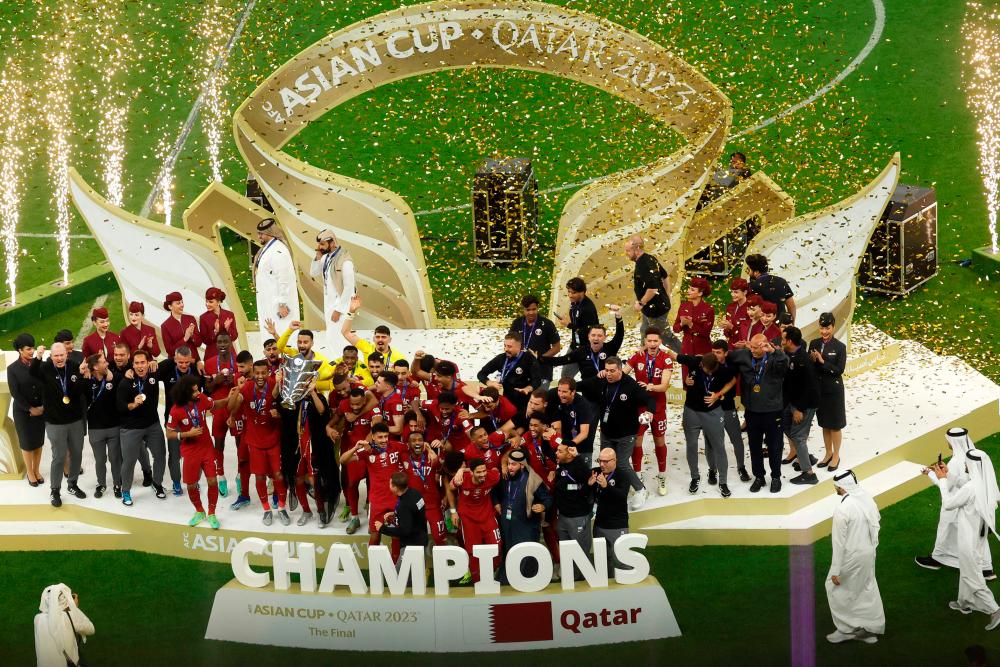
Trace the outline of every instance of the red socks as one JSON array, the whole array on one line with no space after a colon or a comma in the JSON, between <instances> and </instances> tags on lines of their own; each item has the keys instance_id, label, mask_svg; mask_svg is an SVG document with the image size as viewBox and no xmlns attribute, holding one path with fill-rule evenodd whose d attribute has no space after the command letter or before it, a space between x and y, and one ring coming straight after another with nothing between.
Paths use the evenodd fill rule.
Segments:
<instances>
[{"instance_id":1,"label":"red socks","mask_svg":"<svg viewBox=\"0 0 1000 667\"><path fill-rule=\"evenodd\" d=\"M209 505L208 514L214 516L219 496L218 484L212 484L208 486L207 496L208 494L208 507Z\"/></svg>"},{"instance_id":2,"label":"red socks","mask_svg":"<svg viewBox=\"0 0 1000 667\"><path fill-rule=\"evenodd\" d=\"M347 487L345 493L350 510L351 516L358 516L359 512L360 487L361 479L350 483Z\"/></svg>"},{"instance_id":3,"label":"red socks","mask_svg":"<svg viewBox=\"0 0 1000 667\"><path fill-rule=\"evenodd\" d=\"M655 449L655 453L658 465L659 472L663 474L666 470L667 456L667 448L665 444L662 446L657 446Z\"/></svg>"},{"instance_id":4,"label":"red socks","mask_svg":"<svg viewBox=\"0 0 1000 667\"><path fill-rule=\"evenodd\" d=\"M264 511L270 511L271 507L270 508L269 496L267 492L267 477L263 475L256 475L256 487L260 501Z\"/></svg>"},{"instance_id":5,"label":"red socks","mask_svg":"<svg viewBox=\"0 0 1000 667\"><path fill-rule=\"evenodd\" d=\"M641 471L642 462L643 458L643 451L641 444L637 444L633 450L631 454L631 463L633 468L637 473Z\"/></svg>"},{"instance_id":6,"label":"red socks","mask_svg":"<svg viewBox=\"0 0 1000 667\"><path fill-rule=\"evenodd\" d=\"M286 507L287 484L283 477L280 479L274 478L274 489L278 497L278 509L280 510Z\"/></svg>"},{"instance_id":7,"label":"red socks","mask_svg":"<svg viewBox=\"0 0 1000 667\"><path fill-rule=\"evenodd\" d=\"M188 486L188 494L191 501L197 511L203 513L204 509L200 495L200 490L195 486Z\"/></svg>"}]
</instances>

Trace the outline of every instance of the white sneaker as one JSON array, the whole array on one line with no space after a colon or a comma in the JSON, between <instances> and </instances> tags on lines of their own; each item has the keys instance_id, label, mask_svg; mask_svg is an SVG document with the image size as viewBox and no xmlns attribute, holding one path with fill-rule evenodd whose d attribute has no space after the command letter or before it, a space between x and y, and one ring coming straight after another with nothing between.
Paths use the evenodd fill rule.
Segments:
<instances>
[{"instance_id":1,"label":"white sneaker","mask_svg":"<svg viewBox=\"0 0 1000 667\"><path fill-rule=\"evenodd\" d=\"M657 483L657 491L659 496L665 496L667 493L666 477L662 474L656 475Z\"/></svg>"},{"instance_id":2,"label":"white sneaker","mask_svg":"<svg viewBox=\"0 0 1000 667\"><path fill-rule=\"evenodd\" d=\"M831 643L840 643L855 639L855 635L841 632L838 630L826 636L827 641Z\"/></svg>"},{"instance_id":3,"label":"white sneaker","mask_svg":"<svg viewBox=\"0 0 1000 667\"><path fill-rule=\"evenodd\" d=\"M631 510L638 510L642 508L647 500L648 494L647 490L644 488L637 491L634 495L631 502Z\"/></svg>"},{"instance_id":4,"label":"white sneaker","mask_svg":"<svg viewBox=\"0 0 1000 667\"><path fill-rule=\"evenodd\" d=\"M984 628L988 631L994 630L995 628L1000 627L1000 609L991 615L989 624Z\"/></svg>"}]
</instances>

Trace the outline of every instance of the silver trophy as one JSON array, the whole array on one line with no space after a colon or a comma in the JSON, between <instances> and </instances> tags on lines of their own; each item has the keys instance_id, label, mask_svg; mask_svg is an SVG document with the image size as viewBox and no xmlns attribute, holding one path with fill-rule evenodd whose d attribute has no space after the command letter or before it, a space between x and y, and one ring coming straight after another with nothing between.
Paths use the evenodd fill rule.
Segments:
<instances>
[{"instance_id":1,"label":"silver trophy","mask_svg":"<svg viewBox=\"0 0 1000 667\"><path fill-rule=\"evenodd\" d=\"M284 354L284 361L282 366L283 378L280 390L283 407L291 409L306 395L308 384L317 376L322 365L322 361L306 359L301 353L293 357Z\"/></svg>"}]
</instances>

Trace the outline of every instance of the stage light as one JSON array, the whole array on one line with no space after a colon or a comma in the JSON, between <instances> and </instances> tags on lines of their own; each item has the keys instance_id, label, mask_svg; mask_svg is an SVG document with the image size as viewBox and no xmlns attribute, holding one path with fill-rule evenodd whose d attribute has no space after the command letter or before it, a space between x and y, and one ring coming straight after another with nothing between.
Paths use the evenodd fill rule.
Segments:
<instances>
[{"instance_id":1,"label":"stage light","mask_svg":"<svg viewBox=\"0 0 1000 667\"><path fill-rule=\"evenodd\" d=\"M52 18L60 28L60 32L50 36L49 43L50 50L45 53L44 59L48 67L44 114L45 123L48 134L47 152L49 177L52 187L52 195L56 218L56 233L59 264L64 284L68 283L70 242L69 171L72 149L70 139L74 131L72 112L70 104L72 79L71 74L75 39L74 28L77 19L70 10L71 4L67 2L60 5Z\"/></svg>"},{"instance_id":2,"label":"stage light","mask_svg":"<svg viewBox=\"0 0 1000 667\"><path fill-rule=\"evenodd\" d=\"M971 68L966 74L966 84L969 105L976 119L980 157L979 164L987 201L988 222L990 237L990 250L994 256L998 254L997 218L1000 207L1000 12L976 2L968 2L966 15L963 25L965 59Z\"/></svg>"},{"instance_id":3,"label":"stage light","mask_svg":"<svg viewBox=\"0 0 1000 667\"><path fill-rule=\"evenodd\" d=\"M16 235L23 195L24 180L23 150L21 144L25 136L25 88L20 68L14 60L9 58L0 77L0 103L4 107L5 119L0 136L0 228L3 240L7 283L10 295L10 306L16 305L16 282L19 264L19 243Z\"/></svg>"}]
</instances>

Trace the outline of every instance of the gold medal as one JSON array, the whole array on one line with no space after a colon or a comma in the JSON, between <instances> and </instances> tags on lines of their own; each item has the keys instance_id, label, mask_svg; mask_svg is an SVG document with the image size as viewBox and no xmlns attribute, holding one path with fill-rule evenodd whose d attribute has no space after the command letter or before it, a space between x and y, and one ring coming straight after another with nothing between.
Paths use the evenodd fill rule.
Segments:
<instances>
[{"instance_id":1,"label":"gold medal","mask_svg":"<svg viewBox=\"0 0 1000 667\"><path fill-rule=\"evenodd\" d=\"M761 386L758 384L757 384L753 386L753 392L756 393L760 393L761 391Z\"/></svg>"},{"instance_id":2,"label":"gold medal","mask_svg":"<svg viewBox=\"0 0 1000 667\"><path fill-rule=\"evenodd\" d=\"M71 402L69 397L68 396L64 396L62 400L63 403L68 405Z\"/></svg>"}]
</instances>

